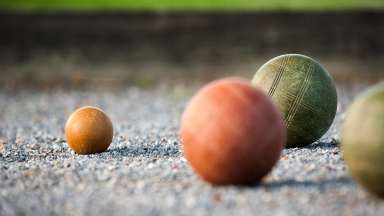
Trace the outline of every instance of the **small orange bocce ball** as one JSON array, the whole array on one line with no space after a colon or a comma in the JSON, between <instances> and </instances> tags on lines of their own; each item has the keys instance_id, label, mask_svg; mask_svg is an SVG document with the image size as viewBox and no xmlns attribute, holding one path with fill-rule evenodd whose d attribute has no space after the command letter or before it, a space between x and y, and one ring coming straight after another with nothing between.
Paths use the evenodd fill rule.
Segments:
<instances>
[{"instance_id":1,"label":"small orange bocce ball","mask_svg":"<svg viewBox=\"0 0 384 216\"><path fill-rule=\"evenodd\" d=\"M211 83L200 90L190 101L182 117L180 134L186 158L195 171L205 180L215 185L239 184L244 185L258 183L272 168L279 158L286 141L286 133L281 114L267 95L261 90L253 86L246 81L235 78L225 78Z\"/></svg>"},{"instance_id":2,"label":"small orange bocce ball","mask_svg":"<svg viewBox=\"0 0 384 216\"><path fill-rule=\"evenodd\" d=\"M81 154L86 154L99 153L105 151L109 146L112 140L113 134L113 128L112 123L108 116L99 108L89 106L85 106L78 109L73 112L68 119L65 126L65 134L67 141L69 145L76 153Z\"/></svg>"}]
</instances>

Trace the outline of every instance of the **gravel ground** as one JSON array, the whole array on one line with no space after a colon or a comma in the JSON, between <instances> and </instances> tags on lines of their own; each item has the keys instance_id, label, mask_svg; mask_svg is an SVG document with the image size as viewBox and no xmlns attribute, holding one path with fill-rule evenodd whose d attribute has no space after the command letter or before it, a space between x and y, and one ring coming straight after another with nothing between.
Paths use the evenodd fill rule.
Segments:
<instances>
[{"instance_id":1,"label":"gravel ground","mask_svg":"<svg viewBox=\"0 0 384 216\"><path fill-rule=\"evenodd\" d=\"M213 187L199 179L192 171L183 155L178 138L179 118L188 98L195 88L191 89L159 87L151 90L143 90L132 88L110 90L90 89L86 90L18 91L0 91L0 215L384 215L384 202L366 193L353 182L347 173L338 144L340 139L339 130L345 108L359 91L366 87L363 83L356 86L339 89L340 103L337 117L332 128L320 141L307 147L284 150L278 163L272 172L261 184L250 187ZM104 109L110 116L113 121L115 130L114 140L107 152L86 156L77 155L68 148L64 138L63 129L66 119L73 109L82 105L96 105Z\"/></svg>"}]
</instances>

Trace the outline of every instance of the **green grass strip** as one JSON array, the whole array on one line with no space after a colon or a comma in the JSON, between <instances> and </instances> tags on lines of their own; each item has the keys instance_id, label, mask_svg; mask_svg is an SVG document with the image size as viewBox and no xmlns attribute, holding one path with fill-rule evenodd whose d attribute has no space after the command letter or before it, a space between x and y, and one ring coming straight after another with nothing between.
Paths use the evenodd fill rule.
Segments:
<instances>
[{"instance_id":1,"label":"green grass strip","mask_svg":"<svg viewBox=\"0 0 384 216\"><path fill-rule=\"evenodd\" d=\"M164 10L171 11L207 11L211 10L216 11L240 11L244 10L249 11L280 10L284 10L288 11L293 10L380 10L384 9L384 0L0 0L0 10L41 10L45 11L56 10L131 10L160 11Z\"/></svg>"}]
</instances>

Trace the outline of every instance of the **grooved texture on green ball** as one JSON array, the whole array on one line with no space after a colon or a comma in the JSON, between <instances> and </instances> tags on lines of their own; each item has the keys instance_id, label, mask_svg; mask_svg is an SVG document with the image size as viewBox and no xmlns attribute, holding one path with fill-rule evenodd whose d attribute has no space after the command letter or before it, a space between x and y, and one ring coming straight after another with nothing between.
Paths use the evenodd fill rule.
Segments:
<instances>
[{"instance_id":1,"label":"grooved texture on green ball","mask_svg":"<svg viewBox=\"0 0 384 216\"><path fill-rule=\"evenodd\" d=\"M285 124L287 128L287 142L286 147L301 147L312 143L317 140L328 130L332 123L336 113L337 103L337 92L333 81L328 72L316 61L306 56L297 54L286 54L272 59L263 65L256 73L252 81L253 84L262 88L276 103L283 115Z\"/></svg>"},{"instance_id":2,"label":"grooved texture on green ball","mask_svg":"<svg viewBox=\"0 0 384 216\"><path fill-rule=\"evenodd\" d=\"M345 160L352 177L365 188L372 193L384 197L384 82L366 92L355 101L348 111L346 120L345 120L342 131L342 148Z\"/></svg>"}]
</instances>

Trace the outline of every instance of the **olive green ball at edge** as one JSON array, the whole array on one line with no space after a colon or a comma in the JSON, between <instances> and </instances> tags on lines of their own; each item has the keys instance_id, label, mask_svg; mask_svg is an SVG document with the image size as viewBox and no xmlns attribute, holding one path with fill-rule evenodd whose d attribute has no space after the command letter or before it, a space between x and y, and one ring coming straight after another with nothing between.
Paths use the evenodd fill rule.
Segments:
<instances>
[{"instance_id":1,"label":"olive green ball at edge","mask_svg":"<svg viewBox=\"0 0 384 216\"><path fill-rule=\"evenodd\" d=\"M349 172L354 180L355 180L367 190L373 194L377 195L384 198L384 82L367 91L354 102L347 112L346 118L342 128L341 148L342 148L344 159L347 165Z\"/></svg>"},{"instance_id":2,"label":"olive green ball at edge","mask_svg":"<svg viewBox=\"0 0 384 216\"><path fill-rule=\"evenodd\" d=\"M286 147L302 147L310 144L321 138L327 131L331 125L336 114L337 104L337 91L333 80L325 68L313 59L304 55L296 54L286 54L273 58L266 63L257 71L252 80L252 84L261 88L270 96L279 108L282 113L287 130L287 140Z\"/></svg>"}]
</instances>

